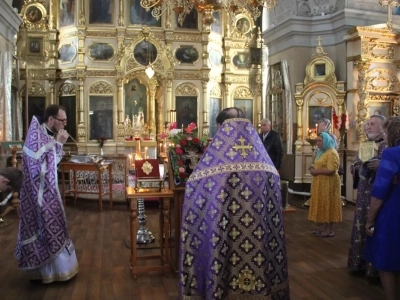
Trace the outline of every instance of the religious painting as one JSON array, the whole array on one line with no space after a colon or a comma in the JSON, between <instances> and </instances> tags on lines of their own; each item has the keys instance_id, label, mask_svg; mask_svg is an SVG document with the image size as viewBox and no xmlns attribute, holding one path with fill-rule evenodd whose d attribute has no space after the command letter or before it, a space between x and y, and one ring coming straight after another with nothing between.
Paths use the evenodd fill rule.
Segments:
<instances>
[{"instance_id":1,"label":"religious painting","mask_svg":"<svg viewBox=\"0 0 400 300\"><path fill-rule=\"evenodd\" d=\"M43 17L43 13L39 6L37 4L33 4L29 6L28 6L25 11L25 19L31 23L37 23L41 21Z\"/></svg>"},{"instance_id":2,"label":"religious painting","mask_svg":"<svg viewBox=\"0 0 400 300\"><path fill-rule=\"evenodd\" d=\"M215 49L211 49L209 53L209 61L212 67L213 66L220 66L222 63L222 53L219 51Z\"/></svg>"},{"instance_id":3,"label":"religious painting","mask_svg":"<svg viewBox=\"0 0 400 300\"><path fill-rule=\"evenodd\" d=\"M196 9L192 9L189 13L180 15L177 13L175 13L177 26L178 28L189 29L198 29L198 13ZM182 25L180 23L180 17L184 17Z\"/></svg>"},{"instance_id":4,"label":"religious painting","mask_svg":"<svg viewBox=\"0 0 400 300\"><path fill-rule=\"evenodd\" d=\"M151 27L161 27L161 16L158 21L156 18L152 16L152 12L155 8L152 8L148 11L140 5L140 0L130 0L130 24L135 25L145 25Z\"/></svg>"},{"instance_id":5,"label":"religious painting","mask_svg":"<svg viewBox=\"0 0 400 300\"><path fill-rule=\"evenodd\" d=\"M308 115L308 130L317 129L317 124L324 118L331 120L332 120L332 107L330 106L309 106Z\"/></svg>"},{"instance_id":6,"label":"religious painting","mask_svg":"<svg viewBox=\"0 0 400 300\"><path fill-rule=\"evenodd\" d=\"M392 102L390 101L369 101L369 106L370 116L375 115L381 115L387 118L391 117L393 115L392 108Z\"/></svg>"},{"instance_id":7,"label":"religious painting","mask_svg":"<svg viewBox=\"0 0 400 300\"><path fill-rule=\"evenodd\" d=\"M262 49L260 48L250 48L250 64L261 65L262 63Z\"/></svg>"},{"instance_id":8,"label":"religious painting","mask_svg":"<svg viewBox=\"0 0 400 300\"><path fill-rule=\"evenodd\" d=\"M106 61L110 59L114 56L114 50L112 46L106 43L98 43L91 45L89 48L89 57L94 60L101 60Z\"/></svg>"},{"instance_id":9,"label":"religious painting","mask_svg":"<svg viewBox=\"0 0 400 300\"><path fill-rule=\"evenodd\" d=\"M59 50L59 58L62 63L66 63L74 61L73 60L76 56L77 52L75 47L72 43L70 44L64 44Z\"/></svg>"},{"instance_id":10,"label":"religious painting","mask_svg":"<svg viewBox=\"0 0 400 300\"><path fill-rule=\"evenodd\" d=\"M213 137L216 133L218 129L218 125L216 121L216 119L219 113L222 109L221 108L221 99L219 98L210 98L210 106L209 121L210 131L209 133L210 137Z\"/></svg>"},{"instance_id":11,"label":"religious painting","mask_svg":"<svg viewBox=\"0 0 400 300\"><path fill-rule=\"evenodd\" d=\"M113 115L113 96L89 96L89 109L90 131L90 140L98 140L99 138L103 138L110 141L113 137Z\"/></svg>"},{"instance_id":12,"label":"religious painting","mask_svg":"<svg viewBox=\"0 0 400 300\"><path fill-rule=\"evenodd\" d=\"M42 55L43 51L43 39L39 38L28 38L28 55Z\"/></svg>"},{"instance_id":13,"label":"religious painting","mask_svg":"<svg viewBox=\"0 0 400 300\"><path fill-rule=\"evenodd\" d=\"M181 46L176 50L175 54L175 58L181 63L183 63L194 64L199 58L199 54L197 50L197 49L192 46Z\"/></svg>"},{"instance_id":14,"label":"religious painting","mask_svg":"<svg viewBox=\"0 0 400 300\"><path fill-rule=\"evenodd\" d=\"M69 26L74 24L75 16L75 0L60 0L60 7L59 14L60 18L59 23L60 27L62 27Z\"/></svg>"},{"instance_id":15,"label":"religious painting","mask_svg":"<svg viewBox=\"0 0 400 300\"><path fill-rule=\"evenodd\" d=\"M76 121L77 112L76 105L76 98L75 94L70 96L63 96L59 98L59 104L63 106L66 110L67 123L65 126L65 128L70 135L74 138L76 139L77 138ZM70 138L68 141L72 141Z\"/></svg>"},{"instance_id":16,"label":"religious painting","mask_svg":"<svg viewBox=\"0 0 400 300\"><path fill-rule=\"evenodd\" d=\"M236 21L235 26L238 31L243 34L245 34L249 32L251 28L251 24L249 19L245 17L241 17Z\"/></svg>"},{"instance_id":17,"label":"religious painting","mask_svg":"<svg viewBox=\"0 0 400 300\"><path fill-rule=\"evenodd\" d=\"M111 24L113 23L114 1L115 0L91 0L90 3L89 23L94 24L94 23L101 24L99 23L107 24Z\"/></svg>"},{"instance_id":18,"label":"religious painting","mask_svg":"<svg viewBox=\"0 0 400 300\"><path fill-rule=\"evenodd\" d=\"M221 22L220 11L214 11L212 15L213 15L214 21L211 25L210 27L210 31L218 34L222 34L222 27Z\"/></svg>"},{"instance_id":19,"label":"religious painting","mask_svg":"<svg viewBox=\"0 0 400 300\"><path fill-rule=\"evenodd\" d=\"M148 123L147 116L147 90L146 86L140 83L138 79L134 78L124 86L125 102L125 119L128 117L133 124L133 121L139 119L137 118L143 117L143 122Z\"/></svg>"},{"instance_id":20,"label":"religious painting","mask_svg":"<svg viewBox=\"0 0 400 300\"><path fill-rule=\"evenodd\" d=\"M253 99L234 99L234 106L240 109L244 112L245 116L245 118L249 119L252 123L253 121Z\"/></svg>"},{"instance_id":21,"label":"religious painting","mask_svg":"<svg viewBox=\"0 0 400 300\"><path fill-rule=\"evenodd\" d=\"M155 45L148 41L143 40L136 45L134 49L134 57L136 61L144 66L148 66L149 62L153 63L157 58L158 53L156 48Z\"/></svg>"},{"instance_id":22,"label":"religious painting","mask_svg":"<svg viewBox=\"0 0 400 300\"><path fill-rule=\"evenodd\" d=\"M237 54L233 56L232 61L233 65L237 68L249 68L250 64L250 57L249 53L237 53Z\"/></svg>"},{"instance_id":23,"label":"religious painting","mask_svg":"<svg viewBox=\"0 0 400 300\"><path fill-rule=\"evenodd\" d=\"M197 124L197 96L176 96L176 112L177 128L186 128L189 124L193 122Z\"/></svg>"},{"instance_id":24,"label":"religious painting","mask_svg":"<svg viewBox=\"0 0 400 300\"><path fill-rule=\"evenodd\" d=\"M326 76L326 65L324 64L315 64L314 67L314 76Z\"/></svg>"}]
</instances>

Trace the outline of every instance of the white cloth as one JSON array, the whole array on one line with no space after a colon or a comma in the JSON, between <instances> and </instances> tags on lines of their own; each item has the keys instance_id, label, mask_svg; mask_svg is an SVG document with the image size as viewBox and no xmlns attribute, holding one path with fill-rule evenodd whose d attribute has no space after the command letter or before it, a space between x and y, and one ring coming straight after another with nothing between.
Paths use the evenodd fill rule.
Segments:
<instances>
[{"instance_id":1,"label":"white cloth","mask_svg":"<svg viewBox=\"0 0 400 300\"><path fill-rule=\"evenodd\" d=\"M68 250L66 247L60 254L57 258L37 269L31 270L25 272L30 280L42 280L43 283L50 283L56 281L65 281L70 279L75 276L78 272L78 264L74 248L72 243Z\"/></svg>"}]
</instances>

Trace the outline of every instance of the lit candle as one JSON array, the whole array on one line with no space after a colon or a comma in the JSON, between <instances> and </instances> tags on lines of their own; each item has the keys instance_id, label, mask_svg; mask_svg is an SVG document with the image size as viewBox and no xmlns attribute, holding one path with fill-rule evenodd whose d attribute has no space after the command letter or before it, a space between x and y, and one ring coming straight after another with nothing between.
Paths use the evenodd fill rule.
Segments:
<instances>
[{"instance_id":1,"label":"lit candle","mask_svg":"<svg viewBox=\"0 0 400 300\"><path fill-rule=\"evenodd\" d=\"M316 134L318 131L318 122L316 125Z\"/></svg>"}]
</instances>

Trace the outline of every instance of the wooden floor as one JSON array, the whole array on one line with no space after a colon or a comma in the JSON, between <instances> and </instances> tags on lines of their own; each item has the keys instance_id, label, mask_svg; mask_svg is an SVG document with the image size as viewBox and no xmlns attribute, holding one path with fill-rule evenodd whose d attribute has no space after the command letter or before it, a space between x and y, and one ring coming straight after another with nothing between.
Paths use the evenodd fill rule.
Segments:
<instances>
[{"instance_id":1,"label":"wooden floor","mask_svg":"<svg viewBox=\"0 0 400 300\"><path fill-rule=\"evenodd\" d=\"M99 213L97 202L79 201L77 207L67 206L66 210L70 232L76 247L77 256L80 264L80 272L76 277L68 282L45 285L28 281L17 270L17 264L13 255L18 225L18 219L15 211L6 217L9 225L0 229L0 300L57 300L66 299L81 300L88 299L121 300L125 299L146 300L177 299L177 275L172 273L168 278L157 274L141 274L136 281L131 276L129 264L130 251L125 244L129 234L129 213L125 204L116 205L112 211L105 202L103 213ZM361 275L351 275L346 268L347 254L354 207L348 205L344 207L343 222L335 227L335 238L318 238L311 233L315 225L307 221L307 210L300 207L304 198L290 197L290 202L298 211L284 214L289 268L291 299L384 299L383 291L379 282L369 280ZM155 227L156 213L155 209L148 208L146 212L148 219L148 227L157 231ZM155 251L150 249L142 251Z\"/></svg>"}]
</instances>

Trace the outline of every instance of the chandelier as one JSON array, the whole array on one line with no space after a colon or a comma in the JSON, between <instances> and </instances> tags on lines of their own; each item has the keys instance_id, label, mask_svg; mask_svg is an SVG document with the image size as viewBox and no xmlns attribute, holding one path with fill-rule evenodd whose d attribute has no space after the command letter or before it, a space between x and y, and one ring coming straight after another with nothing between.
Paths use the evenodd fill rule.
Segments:
<instances>
[{"instance_id":1,"label":"chandelier","mask_svg":"<svg viewBox=\"0 0 400 300\"><path fill-rule=\"evenodd\" d=\"M152 8L151 14L158 20L167 9L171 9L178 14L178 23L182 26L185 16L195 9L203 15L202 18L202 23L209 25L214 22L213 11L224 10L228 12L232 23L235 23L235 16L240 13L249 12L255 20L261 15L261 9L265 7L269 10L276 6L276 0L140 0L140 4L147 12Z\"/></svg>"}]
</instances>

